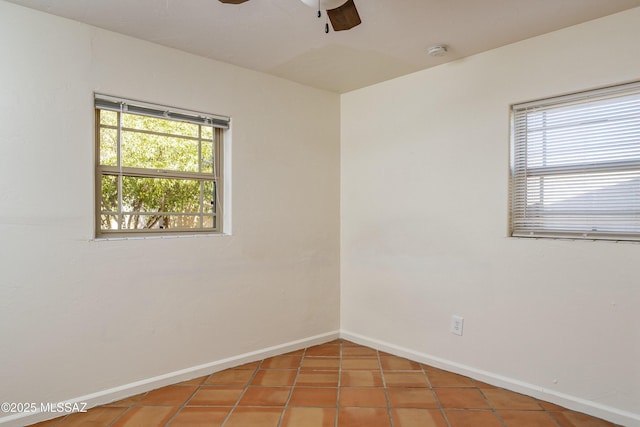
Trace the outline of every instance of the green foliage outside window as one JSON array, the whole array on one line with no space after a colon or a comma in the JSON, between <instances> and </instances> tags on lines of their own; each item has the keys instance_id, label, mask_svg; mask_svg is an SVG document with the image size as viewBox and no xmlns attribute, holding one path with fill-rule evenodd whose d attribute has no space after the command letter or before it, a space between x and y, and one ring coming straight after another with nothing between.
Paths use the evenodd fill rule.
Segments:
<instances>
[{"instance_id":1,"label":"green foliage outside window","mask_svg":"<svg viewBox=\"0 0 640 427\"><path fill-rule=\"evenodd\" d=\"M211 230L216 228L216 167L214 130L212 126L106 110L98 110L99 159L100 231L165 230L183 229L190 230L206 229Z\"/></svg>"}]
</instances>

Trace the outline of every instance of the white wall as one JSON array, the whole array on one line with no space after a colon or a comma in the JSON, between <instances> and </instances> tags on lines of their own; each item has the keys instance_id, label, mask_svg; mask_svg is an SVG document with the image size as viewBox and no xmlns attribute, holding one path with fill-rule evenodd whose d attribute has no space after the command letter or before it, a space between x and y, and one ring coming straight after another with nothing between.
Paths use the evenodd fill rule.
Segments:
<instances>
[{"instance_id":1,"label":"white wall","mask_svg":"<svg viewBox=\"0 0 640 427\"><path fill-rule=\"evenodd\" d=\"M639 274L640 244L522 239L508 238L509 104L638 79L640 75L640 8L627 12L559 31L347 94L342 96L341 167L341 328L344 334L374 345L390 348L500 383L628 424L640 425L640 295ZM449 333L449 320L454 313L465 317L464 337Z\"/></svg>"},{"instance_id":2,"label":"white wall","mask_svg":"<svg viewBox=\"0 0 640 427\"><path fill-rule=\"evenodd\" d=\"M630 423L640 419L640 356L638 267L639 245L507 238L509 103L640 78L640 13L638 9L519 43L362 90L338 96L36 12L0 1L0 374L0 401L60 401L337 330L341 296L343 333L429 359L548 395ZM232 150L233 236L158 240L93 241L93 91L233 116ZM338 290L339 174L342 178L342 294ZM465 316L465 336L456 338L447 331L451 314Z\"/></svg>"},{"instance_id":3,"label":"white wall","mask_svg":"<svg viewBox=\"0 0 640 427\"><path fill-rule=\"evenodd\" d=\"M56 402L282 344L339 330L339 96L69 21L0 1L0 401ZM93 241L94 167L93 91L232 117L232 164L233 236L192 238L107 241Z\"/></svg>"}]
</instances>

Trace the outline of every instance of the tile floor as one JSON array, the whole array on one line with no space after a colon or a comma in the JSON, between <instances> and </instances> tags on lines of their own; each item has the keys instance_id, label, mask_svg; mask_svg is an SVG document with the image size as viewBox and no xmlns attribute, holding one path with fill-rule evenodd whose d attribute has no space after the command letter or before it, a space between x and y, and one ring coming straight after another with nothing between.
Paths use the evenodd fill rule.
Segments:
<instances>
[{"instance_id":1,"label":"tile floor","mask_svg":"<svg viewBox=\"0 0 640 427\"><path fill-rule=\"evenodd\" d=\"M499 388L465 377L345 341L336 340L331 342L259 361L166 387L76 414L37 424L41 427L99 426L126 427L180 426L269 427L479 427L600 427L614 424L549 403Z\"/></svg>"}]
</instances>

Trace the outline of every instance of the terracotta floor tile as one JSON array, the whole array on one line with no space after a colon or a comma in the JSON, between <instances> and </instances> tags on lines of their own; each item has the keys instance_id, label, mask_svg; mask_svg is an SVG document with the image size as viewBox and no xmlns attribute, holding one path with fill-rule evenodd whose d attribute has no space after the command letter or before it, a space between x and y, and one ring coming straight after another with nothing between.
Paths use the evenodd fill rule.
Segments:
<instances>
[{"instance_id":1,"label":"terracotta floor tile","mask_svg":"<svg viewBox=\"0 0 640 427\"><path fill-rule=\"evenodd\" d=\"M332 408L302 408L288 408L285 412L282 427L334 427L336 415L336 409Z\"/></svg>"},{"instance_id":2,"label":"terracotta floor tile","mask_svg":"<svg viewBox=\"0 0 640 427\"><path fill-rule=\"evenodd\" d=\"M319 346L309 347L305 353L305 357L340 357L340 346L334 345L321 345Z\"/></svg>"},{"instance_id":3,"label":"terracotta floor tile","mask_svg":"<svg viewBox=\"0 0 640 427\"><path fill-rule=\"evenodd\" d=\"M427 387L429 386L425 377L422 372L403 372L386 371L384 374L384 379L387 387Z\"/></svg>"},{"instance_id":4,"label":"terracotta floor tile","mask_svg":"<svg viewBox=\"0 0 640 427\"><path fill-rule=\"evenodd\" d=\"M377 357L378 355L377 351L367 347L363 347L353 346L351 347L344 347L342 350L342 357L348 356L367 357Z\"/></svg>"},{"instance_id":5,"label":"terracotta floor tile","mask_svg":"<svg viewBox=\"0 0 640 427\"><path fill-rule=\"evenodd\" d=\"M128 408L104 407L98 407L89 410L83 413L75 413L59 419L53 425L57 426L68 427L97 426L107 426L123 414Z\"/></svg>"},{"instance_id":6,"label":"terracotta floor tile","mask_svg":"<svg viewBox=\"0 0 640 427\"><path fill-rule=\"evenodd\" d=\"M461 410L446 410L445 413L451 427L504 427L501 422L493 412L489 411Z\"/></svg>"},{"instance_id":7,"label":"terracotta floor tile","mask_svg":"<svg viewBox=\"0 0 640 427\"><path fill-rule=\"evenodd\" d=\"M272 386L289 386L293 385L295 379L297 374L297 370L259 370L256 374L251 384L253 385Z\"/></svg>"},{"instance_id":8,"label":"terracotta floor tile","mask_svg":"<svg viewBox=\"0 0 640 427\"><path fill-rule=\"evenodd\" d=\"M225 427L277 427L279 423L282 411L281 409L265 408L236 408L231 415L225 424Z\"/></svg>"},{"instance_id":9,"label":"terracotta floor tile","mask_svg":"<svg viewBox=\"0 0 640 427\"><path fill-rule=\"evenodd\" d=\"M265 359L259 369L296 369L299 367L302 356L278 356L267 359Z\"/></svg>"},{"instance_id":10,"label":"terracotta floor tile","mask_svg":"<svg viewBox=\"0 0 640 427\"><path fill-rule=\"evenodd\" d=\"M343 357L341 367L344 370L380 370L378 359L376 358L354 357Z\"/></svg>"},{"instance_id":11,"label":"terracotta floor tile","mask_svg":"<svg viewBox=\"0 0 640 427\"><path fill-rule=\"evenodd\" d=\"M104 405L102 406L107 407L128 407L133 405L140 401L145 395L147 393L142 393L137 395L136 395L120 400Z\"/></svg>"},{"instance_id":12,"label":"terracotta floor tile","mask_svg":"<svg viewBox=\"0 0 640 427\"><path fill-rule=\"evenodd\" d=\"M180 406L183 404L193 395L197 388L196 386L169 386L151 391L144 396L137 404L141 406Z\"/></svg>"},{"instance_id":13,"label":"terracotta floor tile","mask_svg":"<svg viewBox=\"0 0 640 427\"><path fill-rule=\"evenodd\" d=\"M303 356L305 351L305 349L301 349L299 350L298 350L282 354L282 356Z\"/></svg>"},{"instance_id":14,"label":"terracotta floor tile","mask_svg":"<svg viewBox=\"0 0 640 427\"><path fill-rule=\"evenodd\" d=\"M388 388L387 390L389 398L389 403L392 408L437 408L439 407L433 392L427 388L417 388Z\"/></svg>"},{"instance_id":15,"label":"terracotta floor tile","mask_svg":"<svg viewBox=\"0 0 640 427\"><path fill-rule=\"evenodd\" d=\"M112 425L114 427L139 427L162 426L168 422L178 409L178 407L164 406L147 406L143 407L134 407L128 410L117 422ZM92 424L87 423L82 426L91 426Z\"/></svg>"},{"instance_id":16,"label":"terracotta floor tile","mask_svg":"<svg viewBox=\"0 0 640 427\"><path fill-rule=\"evenodd\" d=\"M581 413L566 410L561 412L552 412L551 414L558 422L563 427L614 427L615 424Z\"/></svg>"},{"instance_id":17,"label":"terracotta floor tile","mask_svg":"<svg viewBox=\"0 0 640 427\"><path fill-rule=\"evenodd\" d=\"M189 401L188 406L230 406L234 405L245 388L241 386L202 386L194 395L192 399Z\"/></svg>"},{"instance_id":18,"label":"terracotta floor tile","mask_svg":"<svg viewBox=\"0 0 640 427\"><path fill-rule=\"evenodd\" d=\"M131 397L92 409L87 413L73 414L38 424L39 427L99 426L108 427L152 427L169 425L173 427L221 426L230 427L389 427L432 427L616 427L614 424L549 403L503 389L469 378L343 340L327 343L254 362Z\"/></svg>"},{"instance_id":19,"label":"terracotta floor tile","mask_svg":"<svg viewBox=\"0 0 640 427\"><path fill-rule=\"evenodd\" d=\"M302 360L301 370L338 370L340 367L340 359L338 358L308 357L310 358L305 357L303 361Z\"/></svg>"},{"instance_id":20,"label":"terracotta floor tile","mask_svg":"<svg viewBox=\"0 0 640 427\"><path fill-rule=\"evenodd\" d=\"M418 363L410 360L398 357L392 356L386 356L380 358L381 365L383 370L390 370L413 371L420 371L422 367Z\"/></svg>"},{"instance_id":21,"label":"terracotta floor tile","mask_svg":"<svg viewBox=\"0 0 640 427\"><path fill-rule=\"evenodd\" d=\"M558 426L556 422L548 413L540 411L498 411L498 415L502 418L507 427L556 427Z\"/></svg>"},{"instance_id":22,"label":"terracotta floor tile","mask_svg":"<svg viewBox=\"0 0 640 427\"><path fill-rule=\"evenodd\" d=\"M267 406L284 407L290 394L291 388L289 387L273 387L249 386L239 402L237 406Z\"/></svg>"},{"instance_id":23,"label":"terracotta floor tile","mask_svg":"<svg viewBox=\"0 0 640 427\"><path fill-rule=\"evenodd\" d=\"M533 398L507 390L495 388L497 389L485 389L482 391L485 396L494 409L513 410L543 410Z\"/></svg>"},{"instance_id":24,"label":"terracotta floor tile","mask_svg":"<svg viewBox=\"0 0 640 427\"><path fill-rule=\"evenodd\" d=\"M217 427L221 426L231 409L230 407L225 408L219 407L185 407L179 411L177 415L173 418L169 425L173 427Z\"/></svg>"},{"instance_id":25,"label":"terracotta floor tile","mask_svg":"<svg viewBox=\"0 0 640 427\"><path fill-rule=\"evenodd\" d=\"M251 370L255 371L259 366L261 362L262 361L255 361L257 362L252 362L245 364L232 368L230 369L247 370Z\"/></svg>"},{"instance_id":26,"label":"terracotta floor tile","mask_svg":"<svg viewBox=\"0 0 640 427\"><path fill-rule=\"evenodd\" d=\"M472 379L472 380L476 387L484 389L487 388L499 388L497 387L492 385L475 379Z\"/></svg>"},{"instance_id":27,"label":"terracotta floor tile","mask_svg":"<svg viewBox=\"0 0 640 427\"><path fill-rule=\"evenodd\" d=\"M57 423L60 423L65 417L64 415L63 417L59 417L49 420L43 421L35 424L31 424L28 426L33 427L52 427L56 425L61 425Z\"/></svg>"},{"instance_id":28,"label":"terracotta floor tile","mask_svg":"<svg viewBox=\"0 0 640 427\"><path fill-rule=\"evenodd\" d=\"M234 369L230 369L215 373L211 375L206 379L205 378L204 384L229 385L240 385L245 384L251 379L254 374L255 370Z\"/></svg>"},{"instance_id":29,"label":"terracotta floor tile","mask_svg":"<svg viewBox=\"0 0 640 427\"><path fill-rule=\"evenodd\" d=\"M175 385L193 385L197 386L202 384L208 377L208 375L199 377L189 380L181 382Z\"/></svg>"},{"instance_id":30,"label":"terracotta floor tile","mask_svg":"<svg viewBox=\"0 0 640 427\"><path fill-rule=\"evenodd\" d=\"M313 387L309 388L303 387L295 387L291 396L288 406L311 407L337 407L337 400L338 388L327 388Z\"/></svg>"},{"instance_id":31,"label":"terracotta floor tile","mask_svg":"<svg viewBox=\"0 0 640 427\"><path fill-rule=\"evenodd\" d=\"M338 372L318 371L301 371L298 376L296 382L296 386L328 387L337 387L339 375Z\"/></svg>"},{"instance_id":32,"label":"terracotta floor tile","mask_svg":"<svg viewBox=\"0 0 640 427\"><path fill-rule=\"evenodd\" d=\"M490 407L478 389L462 388L442 388L440 389L434 389L438 399L443 408L472 409L489 409Z\"/></svg>"},{"instance_id":33,"label":"terracotta floor tile","mask_svg":"<svg viewBox=\"0 0 640 427\"><path fill-rule=\"evenodd\" d=\"M343 387L340 389L339 402L339 407L387 407L387 399L383 388L351 388Z\"/></svg>"},{"instance_id":34,"label":"terracotta floor tile","mask_svg":"<svg viewBox=\"0 0 640 427\"><path fill-rule=\"evenodd\" d=\"M544 410L549 411L566 411L567 409L561 406L548 402L540 400L536 400L537 402Z\"/></svg>"},{"instance_id":35,"label":"terracotta floor tile","mask_svg":"<svg viewBox=\"0 0 640 427\"><path fill-rule=\"evenodd\" d=\"M476 387L476 384L468 377L430 367L426 367L425 371L432 387L453 387L457 388L466 387Z\"/></svg>"},{"instance_id":36,"label":"terracotta floor tile","mask_svg":"<svg viewBox=\"0 0 640 427\"><path fill-rule=\"evenodd\" d=\"M340 408L338 415L338 427L390 427L390 420L387 408L369 408L347 407L345 408Z\"/></svg>"},{"instance_id":37,"label":"terracotta floor tile","mask_svg":"<svg viewBox=\"0 0 640 427\"><path fill-rule=\"evenodd\" d=\"M392 414L391 412L394 427L447 427L447 424L440 410L428 409L392 409Z\"/></svg>"},{"instance_id":38,"label":"terracotta floor tile","mask_svg":"<svg viewBox=\"0 0 640 427\"><path fill-rule=\"evenodd\" d=\"M378 353L380 357L399 357L399 356L379 350Z\"/></svg>"},{"instance_id":39,"label":"terracotta floor tile","mask_svg":"<svg viewBox=\"0 0 640 427\"><path fill-rule=\"evenodd\" d=\"M341 371L340 385L348 387L382 387L383 385L381 373L378 371Z\"/></svg>"}]
</instances>

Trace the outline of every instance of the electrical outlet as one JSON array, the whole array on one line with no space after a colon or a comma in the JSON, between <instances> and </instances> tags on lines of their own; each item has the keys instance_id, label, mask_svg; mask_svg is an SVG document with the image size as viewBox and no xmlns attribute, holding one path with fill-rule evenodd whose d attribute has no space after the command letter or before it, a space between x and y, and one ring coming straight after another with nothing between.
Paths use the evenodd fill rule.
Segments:
<instances>
[{"instance_id":1,"label":"electrical outlet","mask_svg":"<svg viewBox=\"0 0 640 427\"><path fill-rule=\"evenodd\" d=\"M451 321L451 330L450 328L451 333L462 336L463 334L463 326L464 318L456 315L453 315Z\"/></svg>"}]
</instances>

